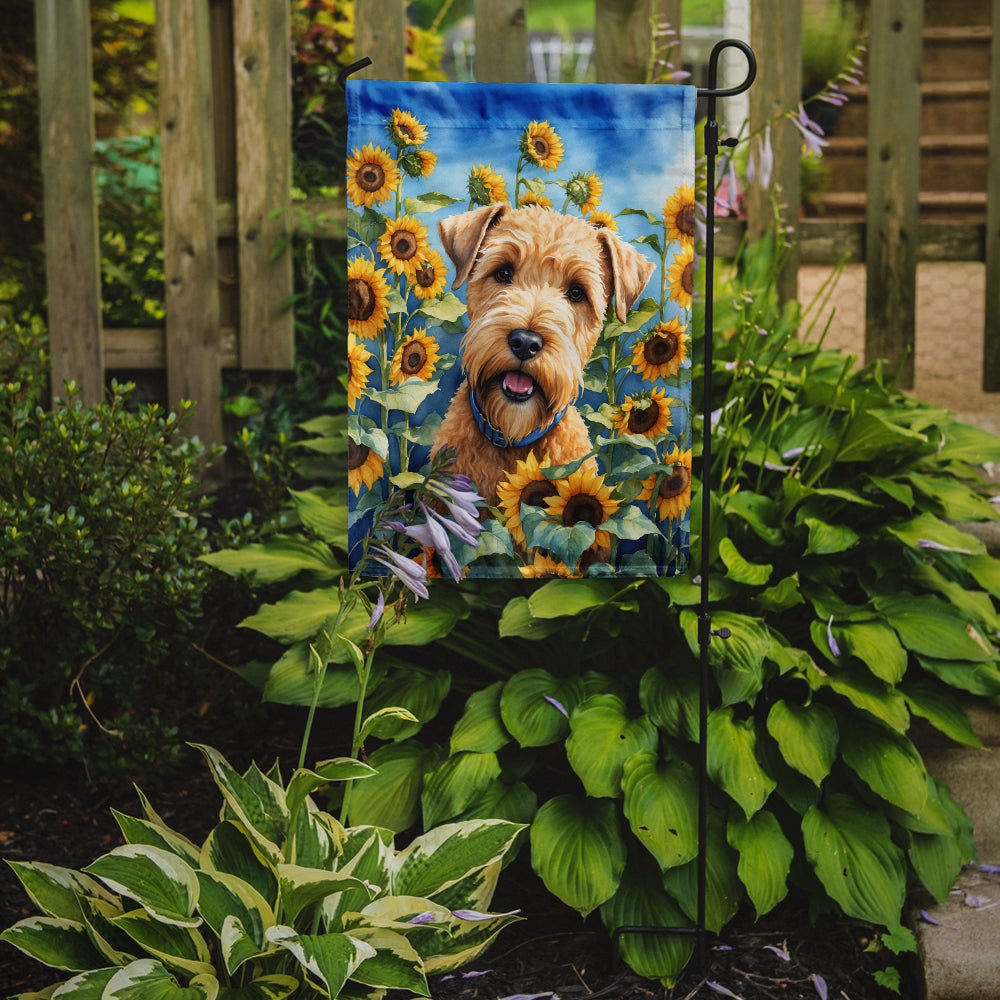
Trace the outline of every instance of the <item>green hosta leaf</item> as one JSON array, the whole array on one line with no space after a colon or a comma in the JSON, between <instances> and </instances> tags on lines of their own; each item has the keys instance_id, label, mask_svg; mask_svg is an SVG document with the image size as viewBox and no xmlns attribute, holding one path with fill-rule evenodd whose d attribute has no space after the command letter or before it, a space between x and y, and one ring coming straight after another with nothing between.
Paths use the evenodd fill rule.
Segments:
<instances>
[{"instance_id":1,"label":"green hosta leaf","mask_svg":"<svg viewBox=\"0 0 1000 1000\"><path fill-rule=\"evenodd\" d=\"M187 838L158 823L129 816L112 809L113 814L127 842L131 844L144 844L162 849L174 854L192 866L197 866L200 851L198 847Z\"/></svg>"},{"instance_id":2,"label":"green hosta leaf","mask_svg":"<svg viewBox=\"0 0 1000 1000\"><path fill-rule=\"evenodd\" d=\"M897 632L904 646L921 655L944 660L967 660L979 663L996 659L995 652L972 624L948 605L931 596L886 596L875 597L874 604Z\"/></svg>"},{"instance_id":3,"label":"green hosta leaf","mask_svg":"<svg viewBox=\"0 0 1000 1000\"><path fill-rule=\"evenodd\" d=\"M515 823L527 825L531 823L537 811L537 795L523 782L519 781L510 785L501 780L497 780L490 783L472 803L457 819L464 820L494 818L502 819Z\"/></svg>"},{"instance_id":4,"label":"green hosta leaf","mask_svg":"<svg viewBox=\"0 0 1000 1000\"><path fill-rule=\"evenodd\" d=\"M840 553L852 547L860 539L858 533L848 526L830 524L815 518L805 518L804 522L808 528L808 542L805 554L826 555Z\"/></svg>"},{"instance_id":5,"label":"green hosta leaf","mask_svg":"<svg viewBox=\"0 0 1000 1000\"><path fill-rule=\"evenodd\" d=\"M729 537L724 537L719 544L719 554L727 569L727 576L736 582L750 586L762 586L767 583L774 568L771 564L756 564L748 562L739 552L736 546Z\"/></svg>"},{"instance_id":6,"label":"green hosta leaf","mask_svg":"<svg viewBox=\"0 0 1000 1000\"><path fill-rule=\"evenodd\" d=\"M252 886L272 907L276 906L278 890L276 873L271 863L253 841L245 827L232 821L223 821L211 832L202 847L199 867L208 872L218 872L234 876Z\"/></svg>"},{"instance_id":7,"label":"green hosta leaf","mask_svg":"<svg viewBox=\"0 0 1000 1000\"><path fill-rule=\"evenodd\" d=\"M426 776L421 800L425 828L433 827L446 820L453 819L470 806L500 774L500 766L494 753L461 752L452 755L436 770Z\"/></svg>"},{"instance_id":8,"label":"green hosta leaf","mask_svg":"<svg viewBox=\"0 0 1000 1000\"><path fill-rule=\"evenodd\" d=\"M450 749L453 754L460 751L495 752L510 742L511 738L502 721L500 707L500 697L503 686L503 681L498 681L476 692L467 699L463 714L454 727L450 742Z\"/></svg>"},{"instance_id":9,"label":"green hosta leaf","mask_svg":"<svg viewBox=\"0 0 1000 1000\"><path fill-rule=\"evenodd\" d=\"M844 436L836 456L838 462L868 461L880 459L890 447L926 444L926 438L922 435L895 424L871 411L861 411L853 419L847 432Z\"/></svg>"},{"instance_id":10,"label":"green hosta leaf","mask_svg":"<svg viewBox=\"0 0 1000 1000\"><path fill-rule=\"evenodd\" d=\"M379 891L387 890L390 880L391 855L393 851L391 831L367 826L354 826L347 832L342 854L339 860L338 869L342 874L351 875ZM343 920L344 914L362 911L371 903L371 893L366 889L348 889L323 900L322 907L326 930L345 930Z\"/></svg>"},{"instance_id":11,"label":"green hosta leaf","mask_svg":"<svg viewBox=\"0 0 1000 1000\"><path fill-rule=\"evenodd\" d=\"M263 686L262 700L281 704L309 706L317 696L315 689L317 680L309 644L304 641L290 646L271 667ZM331 663L326 670L318 695L317 707L334 708L356 702L359 694L359 682L355 666L342 667ZM377 685L385 675L385 657L378 657L373 666L369 686ZM345 648L342 641L334 644L334 657Z\"/></svg>"},{"instance_id":12,"label":"green hosta leaf","mask_svg":"<svg viewBox=\"0 0 1000 1000\"><path fill-rule=\"evenodd\" d=\"M405 708L393 706L379 709L365 718L359 733L359 738L363 740L370 736L374 736L379 739L390 739L400 732L410 735L411 730L415 732L421 725L420 720L411 712Z\"/></svg>"},{"instance_id":13,"label":"green hosta leaf","mask_svg":"<svg viewBox=\"0 0 1000 1000\"><path fill-rule=\"evenodd\" d=\"M35 906L48 916L59 917L78 922L83 918L79 896L89 896L113 903L116 899L95 879L74 870L38 862L7 861Z\"/></svg>"},{"instance_id":14,"label":"green hosta leaf","mask_svg":"<svg viewBox=\"0 0 1000 1000\"><path fill-rule=\"evenodd\" d=\"M979 495L967 485L953 478L942 476L927 476L912 472L906 477L917 489L923 495L939 505L944 516L952 521L993 520L997 514L986 498Z\"/></svg>"},{"instance_id":15,"label":"green hosta leaf","mask_svg":"<svg viewBox=\"0 0 1000 1000\"><path fill-rule=\"evenodd\" d=\"M219 994L219 983L211 974L201 974L192 979L187 987L180 986L174 976L157 961L148 959L140 959L117 971L108 982L102 995L102 1000L216 1000Z\"/></svg>"},{"instance_id":16,"label":"green hosta leaf","mask_svg":"<svg viewBox=\"0 0 1000 1000\"><path fill-rule=\"evenodd\" d=\"M201 560L232 576L249 575L256 584L266 584L289 579L302 572L309 573L321 580L330 580L344 572L326 543L293 536L272 535L264 543L252 543L239 549L218 551L201 556Z\"/></svg>"},{"instance_id":17,"label":"green hosta leaf","mask_svg":"<svg viewBox=\"0 0 1000 1000\"><path fill-rule=\"evenodd\" d=\"M640 705L657 726L676 739L697 741L699 726L699 681L695 673L677 666L671 669L669 673L658 667L651 667L643 675L640 682L639 695Z\"/></svg>"},{"instance_id":18,"label":"green hosta leaf","mask_svg":"<svg viewBox=\"0 0 1000 1000\"><path fill-rule=\"evenodd\" d=\"M451 675L449 671L417 668L395 670L374 691L366 702L366 708L372 712L386 708L404 708L420 721L410 722L401 719L395 722L384 721L381 727L380 738L406 739L418 732L422 725L435 717L444 698L450 689Z\"/></svg>"},{"instance_id":19,"label":"green hosta leaf","mask_svg":"<svg viewBox=\"0 0 1000 1000\"><path fill-rule=\"evenodd\" d=\"M888 926L899 923L905 892L905 867L902 852L892 841L889 824L884 815L843 794L832 794L822 803L810 808L803 819L802 829L807 858L827 892L841 907L848 916Z\"/></svg>"},{"instance_id":20,"label":"green hosta leaf","mask_svg":"<svg viewBox=\"0 0 1000 1000\"><path fill-rule=\"evenodd\" d=\"M634 753L640 750L654 750L659 737L655 724L645 715L635 719L628 719L623 701L615 695L593 695L575 709L570 720L571 733L566 742L566 753L569 764L581 780L588 796L616 798L621 796L622 773L625 762Z\"/></svg>"},{"instance_id":21,"label":"green hosta leaf","mask_svg":"<svg viewBox=\"0 0 1000 1000\"><path fill-rule=\"evenodd\" d=\"M517 673L505 683L500 700L501 717L505 727L523 747L548 745L564 738L569 730L569 716L583 698L583 685L578 677L559 679L543 669L529 669Z\"/></svg>"},{"instance_id":22,"label":"green hosta leaf","mask_svg":"<svg viewBox=\"0 0 1000 1000\"><path fill-rule=\"evenodd\" d=\"M538 811L530 832L532 865L550 892L585 916L617 892L626 863L626 848L620 832L617 807L611 801L562 795L547 800Z\"/></svg>"},{"instance_id":23,"label":"green hosta leaf","mask_svg":"<svg viewBox=\"0 0 1000 1000\"><path fill-rule=\"evenodd\" d=\"M749 616L728 612L717 612L712 615L712 627L715 632L726 627L731 633L728 638L713 636L708 649L708 658L723 694L723 704L728 705L752 700L763 684L763 665L771 646L770 634L762 622ZM685 610L681 612L680 621L692 653L696 657L700 656L697 615L693 611Z\"/></svg>"},{"instance_id":24,"label":"green hosta leaf","mask_svg":"<svg viewBox=\"0 0 1000 1000\"><path fill-rule=\"evenodd\" d=\"M238 987L223 988L219 994L217 1000L284 1000L292 995L299 986L299 980L287 975L274 974L260 977L245 985Z\"/></svg>"},{"instance_id":25,"label":"green hosta leaf","mask_svg":"<svg viewBox=\"0 0 1000 1000\"><path fill-rule=\"evenodd\" d=\"M369 986L387 989L403 989L422 996L430 996L421 957L402 934L385 928L360 926L351 930L351 936L372 946L376 952L374 956L365 960L351 975L352 980Z\"/></svg>"},{"instance_id":26,"label":"green hosta leaf","mask_svg":"<svg viewBox=\"0 0 1000 1000\"><path fill-rule=\"evenodd\" d=\"M292 927L279 925L268 929L267 936L270 942L289 951L314 980L321 984L331 997L337 996L344 985L363 961L375 957L376 951L372 946L347 934L337 933L318 935L297 935Z\"/></svg>"},{"instance_id":27,"label":"green hosta leaf","mask_svg":"<svg viewBox=\"0 0 1000 1000\"><path fill-rule=\"evenodd\" d=\"M874 792L904 811L918 815L922 812L927 798L927 774L919 754L907 737L857 719L852 719L849 738L842 740L840 752L845 762Z\"/></svg>"},{"instance_id":28,"label":"green hosta leaf","mask_svg":"<svg viewBox=\"0 0 1000 1000\"><path fill-rule=\"evenodd\" d=\"M888 685L874 677L866 670L843 668L823 677L814 667L807 676L814 688L826 687L899 732L905 732L909 724L909 714L901 694Z\"/></svg>"},{"instance_id":29,"label":"green hosta leaf","mask_svg":"<svg viewBox=\"0 0 1000 1000\"><path fill-rule=\"evenodd\" d=\"M192 867L171 852L153 846L129 844L116 848L83 870L100 878L111 890L136 901L154 918L164 923L184 927L195 927L202 921L195 913L199 892L198 880Z\"/></svg>"},{"instance_id":30,"label":"green hosta leaf","mask_svg":"<svg viewBox=\"0 0 1000 1000\"><path fill-rule=\"evenodd\" d=\"M294 921L304 908L329 896L350 889L366 889L362 881L352 876L340 872L324 871L295 865L279 864L277 868L278 873L283 915L286 919Z\"/></svg>"},{"instance_id":31,"label":"green hosta leaf","mask_svg":"<svg viewBox=\"0 0 1000 1000\"><path fill-rule=\"evenodd\" d=\"M414 824L420 816L420 796L425 772L436 766L438 758L435 752L414 741L406 741L381 747L369 756L369 762L377 771L376 775L352 788L350 803L350 818L352 825L368 825L386 828L396 832L401 832Z\"/></svg>"},{"instance_id":32,"label":"green hosta leaf","mask_svg":"<svg viewBox=\"0 0 1000 1000\"><path fill-rule=\"evenodd\" d=\"M842 651L856 657L864 662L875 676L891 685L897 684L906 672L907 654L893 630L877 622L858 622L833 627L833 633Z\"/></svg>"},{"instance_id":33,"label":"green hosta leaf","mask_svg":"<svg viewBox=\"0 0 1000 1000\"><path fill-rule=\"evenodd\" d=\"M925 719L950 738L963 745L976 748L983 746L982 741L973 729L969 718L951 691L930 680L908 682L899 687L911 712Z\"/></svg>"},{"instance_id":34,"label":"green hosta leaf","mask_svg":"<svg viewBox=\"0 0 1000 1000\"><path fill-rule=\"evenodd\" d=\"M784 538L779 507L772 498L741 489L731 497L727 497L725 503L725 512L727 517L734 516L749 525L756 535L772 547L779 547L783 542Z\"/></svg>"},{"instance_id":35,"label":"green hosta leaf","mask_svg":"<svg viewBox=\"0 0 1000 1000\"><path fill-rule=\"evenodd\" d=\"M145 910L138 909L112 918L112 923L123 931L148 953L161 961L170 968L179 970L188 975L212 975L214 967L211 962L211 955L205 940L194 928L165 924L150 916Z\"/></svg>"},{"instance_id":36,"label":"green hosta leaf","mask_svg":"<svg viewBox=\"0 0 1000 1000\"><path fill-rule=\"evenodd\" d=\"M753 717L740 722L733 718L733 708L717 708L710 713L708 721L708 771L710 778L739 804L748 818L758 811L776 786L776 782L766 773L757 761L756 750L757 737Z\"/></svg>"},{"instance_id":37,"label":"green hosta leaf","mask_svg":"<svg viewBox=\"0 0 1000 1000\"><path fill-rule=\"evenodd\" d=\"M801 592L798 572L785 577L776 584L763 591L754 598L757 607L763 612L771 612L778 613L789 609L805 602Z\"/></svg>"},{"instance_id":38,"label":"green hosta leaf","mask_svg":"<svg viewBox=\"0 0 1000 1000\"><path fill-rule=\"evenodd\" d=\"M914 832L910 834L909 859L922 883L939 903L945 903L966 859L962 850L958 837L950 832L946 834Z\"/></svg>"},{"instance_id":39,"label":"green hosta leaf","mask_svg":"<svg viewBox=\"0 0 1000 1000\"><path fill-rule=\"evenodd\" d=\"M691 923L678 905L662 888L655 866L640 857L630 858L618 889L600 908L600 915L607 930L612 933L619 927L649 926L683 927ZM619 939L620 955L638 975L657 980L670 988L690 960L694 947L694 935L670 934L625 933Z\"/></svg>"},{"instance_id":40,"label":"green hosta leaf","mask_svg":"<svg viewBox=\"0 0 1000 1000\"><path fill-rule=\"evenodd\" d=\"M939 660L929 657L918 656L917 659L923 670L950 686L976 695L989 696L1000 695L1000 670L993 663L975 663L967 661L955 661Z\"/></svg>"},{"instance_id":41,"label":"green hosta leaf","mask_svg":"<svg viewBox=\"0 0 1000 1000\"><path fill-rule=\"evenodd\" d=\"M531 613L528 597L518 597L509 601L502 612L499 624L499 634L500 638L517 637L535 640L542 639L560 630L563 626L558 621L537 619Z\"/></svg>"},{"instance_id":42,"label":"green hosta leaf","mask_svg":"<svg viewBox=\"0 0 1000 1000\"><path fill-rule=\"evenodd\" d=\"M739 854L737 873L755 907L757 918L768 912L788 894L787 880L795 850L785 836L774 814L762 809L748 820L739 816L730 821L727 828L727 841Z\"/></svg>"},{"instance_id":43,"label":"green hosta leaf","mask_svg":"<svg viewBox=\"0 0 1000 1000\"><path fill-rule=\"evenodd\" d=\"M328 760L317 763L314 770L302 769L296 770L289 782L286 793L286 806L290 814L296 813L307 797L320 788L334 781L366 779L378 774L375 768L354 758L343 757Z\"/></svg>"},{"instance_id":44,"label":"green hosta leaf","mask_svg":"<svg viewBox=\"0 0 1000 1000\"><path fill-rule=\"evenodd\" d=\"M677 760L660 760L653 749L637 752L625 762L622 784L624 795L623 811L634 834L664 870L686 863L696 856L698 850L697 781L689 765Z\"/></svg>"},{"instance_id":45,"label":"green hosta leaf","mask_svg":"<svg viewBox=\"0 0 1000 1000\"><path fill-rule=\"evenodd\" d=\"M1000 560L987 554L964 559L965 566L975 579L978 584L995 597L1000 597Z\"/></svg>"},{"instance_id":46,"label":"green hosta leaf","mask_svg":"<svg viewBox=\"0 0 1000 1000\"><path fill-rule=\"evenodd\" d=\"M315 490L298 491L290 489L289 493L294 508L302 523L325 542L346 548L348 527L348 506L342 503L331 503Z\"/></svg>"},{"instance_id":47,"label":"green hosta leaf","mask_svg":"<svg viewBox=\"0 0 1000 1000\"><path fill-rule=\"evenodd\" d=\"M804 706L778 699L768 714L767 729L778 744L783 758L792 767L809 778L818 786L830 772L836 757L839 733L834 713L826 706L816 702Z\"/></svg>"},{"instance_id":48,"label":"green hosta leaf","mask_svg":"<svg viewBox=\"0 0 1000 1000\"><path fill-rule=\"evenodd\" d=\"M94 947L83 924L69 919L53 917L35 916L20 921L0 933L0 940L7 942L41 963L54 968L71 971L80 971L105 966L105 960Z\"/></svg>"},{"instance_id":49,"label":"green hosta leaf","mask_svg":"<svg viewBox=\"0 0 1000 1000\"><path fill-rule=\"evenodd\" d=\"M583 579L562 579L552 580L544 584L527 599L531 613L534 617L545 619L576 615L597 607L601 607L614 597L620 588L610 581L593 578Z\"/></svg>"},{"instance_id":50,"label":"green hosta leaf","mask_svg":"<svg viewBox=\"0 0 1000 1000\"><path fill-rule=\"evenodd\" d=\"M477 820L442 825L419 836L395 856L392 877L392 892L396 894L420 896L433 899L461 880L501 860L512 845L522 826L499 820Z\"/></svg>"},{"instance_id":51,"label":"green hosta leaf","mask_svg":"<svg viewBox=\"0 0 1000 1000\"><path fill-rule=\"evenodd\" d=\"M885 529L911 548L921 549L921 542L930 542L946 548L967 552L973 555L983 555L986 551L984 543L973 536L949 524L930 513L922 513L916 517L904 522L889 526Z\"/></svg>"}]
</instances>

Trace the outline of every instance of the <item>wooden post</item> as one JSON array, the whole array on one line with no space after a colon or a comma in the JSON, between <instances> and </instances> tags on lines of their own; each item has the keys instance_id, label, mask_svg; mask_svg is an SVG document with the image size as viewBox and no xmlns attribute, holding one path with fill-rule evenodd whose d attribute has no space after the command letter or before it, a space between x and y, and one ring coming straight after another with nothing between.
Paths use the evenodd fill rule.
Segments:
<instances>
[{"instance_id":1,"label":"wooden post","mask_svg":"<svg viewBox=\"0 0 1000 1000\"><path fill-rule=\"evenodd\" d=\"M986 291L983 366L983 390L989 392L1000 392L1000 0L994 0L992 14L991 71L990 95L986 233L985 259L986 263Z\"/></svg>"},{"instance_id":2,"label":"wooden post","mask_svg":"<svg viewBox=\"0 0 1000 1000\"><path fill-rule=\"evenodd\" d=\"M105 392L101 330L100 276L93 124L91 38L88 0L35 0L42 167L44 184L44 221L50 351L52 356L51 383L53 395L63 396L63 381L75 381L80 388L80 400L88 406L100 402Z\"/></svg>"},{"instance_id":3,"label":"wooden post","mask_svg":"<svg viewBox=\"0 0 1000 1000\"><path fill-rule=\"evenodd\" d=\"M291 113L290 44L290 8L287 0L239 0L233 10L234 65L236 86L237 218L240 288L239 343L241 368L250 369L294 369L294 314L283 304L293 292L293 276L289 218L286 210L290 206L292 162L289 124ZM281 242L286 245L275 257L274 250Z\"/></svg>"},{"instance_id":4,"label":"wooden post","mask_svg":"<svg viewBox=\"0 0 1000 1000\"><path fill-rule=\"evenodd\" d=\"M523 82L527 80L527 38L524 0L474 0L474 23L475 57L473 68L475 79L479 82Z\"/></svg>"},{"instance_id":5,"label":"wooden post","mask_svg":"<svg viewBox=\"0 0 1000 1000\"><path fill-rule=\"evenodd\" d=\"M407 79L405 63L405 41L406 13L404 0L355 0L355 58L359 59L366 56L373 60L373 65L356 73L355 77L388 80L403 80Z\"/></svg>"},{"instance_id":6,"label":"wooden post","mask_svg":"<svg viewBox=\"0 0 1000 1000\"><path fill-rule=\"evenodd\" d=\"M649 69L652 44L650 20L654 13L656 0L595 0L595 44L594 57L597 83L645 83Z\"/></svg>"},{"instance_id":7,"label":"wooden post","mask_svg":"<svg viewBox=\"0 0 1000 1000\"><path fill-rule=\"evenodd\" d=\"M872 0L870 18L868 150L867 155L866 269L867 273L865 360L886 359L893 370L900 368L900 388L913 387L916 308L916 272L918 241L922 31L923 4L907 0Z\"/></svg>"},{"instance_id":8,"label":"wooden post","mask_svg":"<svg viewBox=\"0 0 1000 1000\"><path fill-rule=\"evenodd\" d=\"M755 132L767 122L798 106L801 98L801 62L802 6L799 0L765 0L751 5L751 39L759 69L755 84L749 91L750 133ZM800 166L802 136L797 127L786 118L779 118L771 127L774 168L767 189L756 182L746 194L749 239L760 239L775 219L774 202L779 205L779 226L792 229L792 245L776 280L780 301L795 299L798 293L799 244ZM734 135L740 123L731 122L726 132Z\"/></svg>"},{"instance_id":9,"label":"wooden post","mask_svg":"<svg viewBox=\"0 0 1000 1000\"><path fill-rule=\"evenodd\" d=\"M166 281L166 341L168 400L173 403L185 398L198 404L190 430L208 444L223 441L220 385L218 264L208 0L160 0L157 6L156 34L159 81L162 194L164 222L164 265Z\"/></svg>"}]
</instances>

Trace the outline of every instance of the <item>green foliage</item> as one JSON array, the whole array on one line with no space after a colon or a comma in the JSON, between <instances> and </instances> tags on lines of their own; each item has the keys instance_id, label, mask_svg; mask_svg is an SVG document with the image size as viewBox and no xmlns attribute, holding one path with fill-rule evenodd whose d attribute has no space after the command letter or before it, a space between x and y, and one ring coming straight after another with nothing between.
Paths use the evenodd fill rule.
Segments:
<instances>
[{"instance_id":1,"label":"green foliage","mask_svg":"<svg viewBox=\"0 0 1000 1000\"><path fill-rule=\"evenodd\" d=\"M8 324L0 319L0 450L5 456L0 468L0 669L4 673L0 733L5 759L63 764L82 758L105 776L145 758L175 753L176 733L167 715L137 711L139 694L153 695L152 677L164 682L190 665L189 640L196 626L208 575L197 559L207 548L206 533L197 520L205 502L196 500L197 478L209 456L202 444L184 434L188 407L167 415L157 407L130 408L130 386L113 385L105 403L83 407L75 387L67 385L67 398L47 410L38 405L47 388L41 324Z\"/></svg>"},{"instance_id":2,"label":"green foliage","mask_svg":"<svg viewBox=\"0 0 1000 1000\"><path fill-rule=\"evenodd\" d=\"M429 997L426 975L453 970L477 957L517 913L487 913L502 862L522 827L498 819L446 824L397 850L390 831L374 826L345 827L315 804L311 795L332 782L368 780L373 768L347 757L297 769L285 785L276 766L265 774L254 764L241 775L215 749L200 746L225 803L219 821L201 846L168 827L140 793L143 818L115 814L126 841L79 872L35 861L10 863L41 916L30 917L5 930L0 938L54 969L74 974L59 987L59 996L115 999L149 997L242 1000L320 997L380 998L391 988Z\"/></svg>"}]
</instances>

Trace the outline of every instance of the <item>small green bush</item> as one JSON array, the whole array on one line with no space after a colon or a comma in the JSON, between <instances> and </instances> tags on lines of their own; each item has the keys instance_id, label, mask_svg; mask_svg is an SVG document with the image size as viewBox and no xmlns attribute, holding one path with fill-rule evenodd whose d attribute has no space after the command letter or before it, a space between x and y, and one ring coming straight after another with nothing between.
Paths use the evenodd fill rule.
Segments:
<instances>
[{"instance_id":1,"label":"small green bush","mask_svg":"<svg viewBox=\"0 0 1000 1000\"><path fill-rule=\"evenodd\" d=\"M199 473L209 456L203 445L183 432L189 405L167 415L157 406L129 408L131 386L113 384L105 402L84 407L73 384L51 409L43 408L47 360L41 349L41 324L0 322L0 604L0 740L6 760L25 759L58 765L82 758L95 778L142 758L151 766L176 750L176 734L158 703L158 693L191 662L188 638L197 623L207 574L196 558L207 550L206 531L197 521L204 503L194 499Z\"/></svg>"}]
</instances>

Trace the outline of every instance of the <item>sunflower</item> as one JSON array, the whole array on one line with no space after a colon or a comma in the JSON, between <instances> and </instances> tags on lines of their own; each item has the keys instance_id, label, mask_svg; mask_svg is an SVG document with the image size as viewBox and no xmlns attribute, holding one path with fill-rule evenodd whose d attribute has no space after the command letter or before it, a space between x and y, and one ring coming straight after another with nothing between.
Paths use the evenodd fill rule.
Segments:
<instances>
[{"instance_id":1,"label":"sunflower","mask_svg":"<svg viewBox=\"0 0 1000 1000\"><path fill-rule=\"evenodd\" d=\"M386 123L389 136L394 145L401 147L421 145L427 139L427 129L409 112L396 108Z\"/></svg>"},{"instance_id":2,"label":"sunflower","mask_svg":"<svg viewBox=\"0 0 1000 1000\"><path fill-rule=\"evenodd\" d=\"M619 408L613 419L619 434L636 434L652 438L664 433L672 426L670 407L676 400L664 396L664 389L654 389L649 392L626 398Z\"/></svg>"},{"instance_id":3,"label":"sunflower","mask_svg":"<svg viewBox=\"0 0 1000 1000\"><path fill-rule=\"evenodd\" d=\"M348 332L348 370L349 376L347 389L349 409L354 410L359 395L363 393L372 370L367 363L372 358L372 354L356 339L354 333Z\"/></svg>"},{"instance_id":4,"label":"sunflower","mask_svg":"<svg viewBox=\"0 0 1000 1000\"><path fill-rule=\"evenodd\" d=\"M567 197L580 209L581 214L585 217L596 211L603 191L603 182L592 172L574 174L566 184Z\"/></svg>"},{"instance_id":5,"label":"sunflower","mask_svg":"<svg viewBox=\"0 0 1000 1000\"><path fill-rule=\"evenodd\" d=\"M532 121L524 130L520 142L520 150L531 162L547 171L555 169L563 159L563 143L547 121L539 122Z\"/></svg>"},{"instance_id":6,"label":"sunflower","mask_svg":"<svg viewBox=\"0 0 1000 1000\"><path fill-rule=\"evenodd\" d=\"M413 292L418 298L428 300L438 296L444 289L448 271L447 266L440 254L433 250L429 250L426 254L415 266L411 283Z\"/></svg>"},{"instance_id":7,"label":"sunflower","mask_svg":"<svg viewBox=\"0 0 1000 1000\"><path fill-rule=\"evenodd\" d=\"M542 194L537 194L532 191L528 190L519 198L519 207L531 207L531 206L549 209L553 208L553 203L548 197Z\"/></svg>"},{"instance_id":8,"label":"sunflower","mask_svg":"<svg viewBox=\"0 0 1000 1000\"><path fill-rule=\"evenodd\" d=\"M417 154L419 158L421 171L421 175L426 178L433 172L437 164L438 157L432 152L428 150L419 150Z\"/></svg>"},{"instance_id":9,"label":"sunflower","mask_svg":"<svg viewBox=\"0 0 1000 1000\"><path fill-rule=\"evenodd\" d=\"M439 357L438 345L434 337L427 334L425 329L418 329L403 341L393 357L390 374L390 383L399 384L408 378L414 377L424 381L429 381L435 370L435 364Z\"/></svg>"},{"instance_id":10,"label":"sunflower","mask_svg":"<svg viewBox=\"0 0 1000 1000\"><path fill-rule=\"evenodd\" d=\"M348 331L365 339L373 339L386 323L388 316L388 301L389 287L384 279L385 269L376 270L373 262L364 257L359 256L350 261L348 268Z\"/></svg>"},{"instance_id":11,"label":"sunflower","mask_svg":"<svg viewBox=\"0 0 1000 1000\"><path fill-rule=\"evenodd\" d=\"M676 375L686 356L687 342L685 326L674 318L653 328L651 335L638 341L633 348L632 366L646 380L651 381Z\"/></svg>"},{"instance_id":12,"label":"sunflower","mask_svg":"<svg viewBox=\"0 0 1000 1000\"><path fill-rule=\"evenodd\" d=\"M690 308L692 303L694 264L694 256L693 243L683 245L680 253L674 256L673 261L668 270L667 277L670 288L669 298L677 302L683 308Z\"/></svg>"},{"instance_id":13,"label":"sunflower","mask_svg":"<svg viewBox=\"0 0 1000 1000\"><path fill-rule=\"evenodd\" d=\"M471 201L476 205L483 206L494 203L507 201L508 197L505 181L502 176L493 172L491 164L485 165L480 164L472 169L469 176L468 189Z\"/></svg>"},{"instance_id":14,"label":"sunflower","mask_svg":"<svg viewBox=\"0 0 1000 1000\"><path fill-rule=\"evenodd\" d=\"M550 556L535 552L532 564L519 567L520 573L524 578L529 579L548 577L574 578L582 574L575 573L565 564L556 560Z\"/></svg>"},{"instance_id":15,"label":"sunflower","mask_svg":"<svg viewBox=\"0 0 1000 1000\"><path fill-rule=\"evenodd\" d=\"M652 501L655 493L656 508L661 522L671 519L681 519L691 506L691 450L682 451L675 447L664 459L662 464L672 467L672 471L661 476L653 475L644 481L642 490L638 497L639 500ZM659 477L660 483L657 489L656 482ZM649 503L651 514L653 505Z\"/></svg>"},{"instance_id":16,"label":"sunflower","mask_svg":"<svg viewBox=\"0 0 1000 1000\"><path fill-rule=\"evenodd\" d=\"M396 162L380 147L374 147L370 142L360 151L355 148L347 161L347 194L354 205L368 207L385 202L394 191L398 183L399 177Z\"/></svg>"},{"instance_id":17,"label":"sunflower","mask_svg":"<svg viewBox=\"0 0 1000 1000\"><path fill-rule=\"evenodd\" d=\"M348 476L349 488L356 494L361 494L362 487L369 488L383 475L383 463L381 458L366 445L356 443L353 438L349 438L348 457Z\"/></svg>"},{"instance_id":18,"label":"sunflower","mask_svg":"<svg viewBox=\"0 0 1000 1000\"><path fill-rule=\"evenodd\" d=\"M596 529L618 509L618 501L611 498L611 487L604 486L604 476L598 475L595 469L582 467L564 479L553 480L559 495L545 499L549 514L559 518L565 527L571 527L583 520ZM597 530L593 544L598 547L610 547L609 532Z\"/></svg>"},{"instance_id":19,"label":"sunflower","mask_svg":"<svg viewBox=\"0 0 1000 1000\"><path fill-rule=\"evenodd\" d=\"M618 231L617 223L613 215L609 212L602 210L591 212L587 217L587 222L596 229L600 229L604 228L614 231Z\"/></svg>"},{"instance_id":20,"label":"sunflower","mask_svg":"<svg viewBox=\"0 0 1000 1000\"><path fill-rule=\"evenodd\" d=\"M685 244L692 243L695 235L695 214L694 191L692 185L682 184L667 200L663 207L664 223L667 230L667 240L678 240Z\"/></svg>"},{"instance_id":21,"label":"sunflower","mask_svg":"<svg viewBox=\"0 0 1000 1000\"><path fill-rule=\"evenodd\" d=\"M500 501L500 508L506 520L506 526L515 544L526 547L526 539L520 516L520 507L522 503L540 508L547 499L557 496L558 491L554 482L546 477L541 470L551 464L547 455L540 464L532 450L525 460L518 460L514 472L507 471L505 480L497 485L497 494Z\"/></svg>"},{"instance_id":22,"label":"sunflower","mask_svg":"<svg viewBox=\"0 0 1000 1000\"><path fill-rule=\"evenodd\" d=\"M427 257L430 247L428 243L426 226L422 225L419 220L408 215L404 215L397 219L388 219L385 233L379 237L377 246L379 253L391 271L398 275L404 275L412 282L418 263Z\"/></svg>"}]
</instances>

